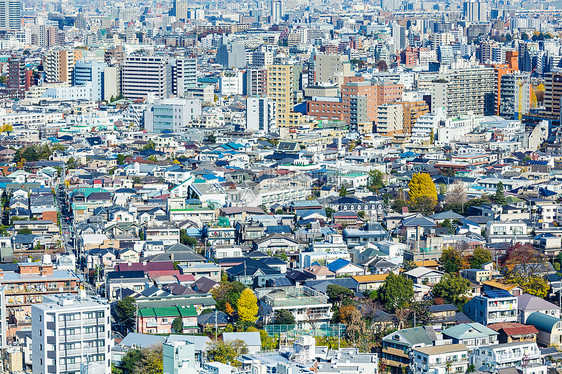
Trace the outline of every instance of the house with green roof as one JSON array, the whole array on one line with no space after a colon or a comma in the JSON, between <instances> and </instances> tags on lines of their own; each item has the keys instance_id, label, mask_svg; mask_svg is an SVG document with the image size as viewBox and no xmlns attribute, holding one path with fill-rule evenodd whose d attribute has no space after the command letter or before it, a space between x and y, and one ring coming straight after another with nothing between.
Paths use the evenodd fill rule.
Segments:
<instances>
[{"instance_id":1,"label":"house with green roof","mask_svg":"<svg viewBox=\"0 0 562 374\"><path fill-rule=\"evenodd\" d=\"M471 349L481 346L486 346L500 343L498 341L499 333L479 323L464 323L448 328L442 331L444 339L451 339L454 344L462 344Z\"/></svg>"},{"instance_id":2,"label":"house with green roof","mask_svg":"<svg viewBox=\"0 0 562 374\"><path fill-rule=\"evenodd\" d=\"M172 326L174 320L181 318L183 326L182 333L192 333L197 332L197 312L195 306L170 306L168 307L160 307L139 309L136 320L138 332L146 334L169 334L173 333Z\"/></svg>"},{"instance_id":3,"label":"house with green roof","mask_svg":"<svg viewBox=\"0 0 562 374\"><path fill-rule=\"evenodd\" d=\"M539 312L535 312L530 314L526 321L526 324L534 326L538 331L537 339L537 343L544 346L562 346L562 319Z\"/></svg>"}]
</instances>

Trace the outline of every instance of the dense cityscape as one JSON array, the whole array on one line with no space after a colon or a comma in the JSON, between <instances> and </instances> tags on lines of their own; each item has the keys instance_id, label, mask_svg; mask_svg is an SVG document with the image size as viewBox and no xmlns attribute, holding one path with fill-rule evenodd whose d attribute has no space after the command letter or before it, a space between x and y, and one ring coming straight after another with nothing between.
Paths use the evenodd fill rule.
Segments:
<instances>
[{"instance_id":1,"label":"dense cityscape","mask_svg":"<svg viewBox=\"0 0 562 374\"><path fill-rule=\"evenodd\" d=\"M560 374L562 365L562 0L415 0L337 1L255 0L238 2L189 0L149 1L0 0L0 371L4 374Z\"/></svg>"}]
</instances>

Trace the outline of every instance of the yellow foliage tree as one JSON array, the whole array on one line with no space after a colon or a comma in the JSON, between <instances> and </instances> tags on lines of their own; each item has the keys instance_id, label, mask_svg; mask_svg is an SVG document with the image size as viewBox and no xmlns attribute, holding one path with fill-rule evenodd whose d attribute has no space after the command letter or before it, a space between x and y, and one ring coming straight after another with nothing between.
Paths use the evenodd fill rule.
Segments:
<instances>
[{"instance_id":1,"label":"yellow foliage tree","mask_svg":"<svg viewBox=\"0 0 562 374\"><path fill-rule=\"evenodd\" d=\"M231 316L234 311L234 310L229 302L226 302L225 307L225 312Z\"/></svg>"},{"instance_id":2,"label":"yellow foliage tree","mask_svg":"<svg viewBox=\"0 0 562 374\"><path fill-rule=\"evenodd\" d=\"M437 191L434 183L429 174L425 173L415 173L409 183L409 201L412 206L420 208L423 204L425 210L429 209L430 210L434 208L437 202ZM425 205L429 205L426 208Z\"/></svg>"},{"instance_id":3,"label":"yellow foliage tree","mask_svg":"<svg viewBox=\"0 0 562 374\"><path fill-rule=\"evenodd\" d=\"M238 309L239 320L246 322L255 322L257 318L258 311L259 309L256 296L251 289L247 288L241 292L237 305Z\"/></svg>"}]
</instances>

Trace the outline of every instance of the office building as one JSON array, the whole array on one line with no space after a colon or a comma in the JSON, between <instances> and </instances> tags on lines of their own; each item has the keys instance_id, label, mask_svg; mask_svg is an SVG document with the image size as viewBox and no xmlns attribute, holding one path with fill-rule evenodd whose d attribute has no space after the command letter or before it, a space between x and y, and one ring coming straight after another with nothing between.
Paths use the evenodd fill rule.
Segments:
<instances>
[{"instance_id":1,"label":"office building","mask_svg":"<svg viewBox=\"0 0 562 374\"><path fill-rule=\"evenodd\" d=\"M125 98L130 99L138 99L145 98L151 93L161 98L167 98L171 92L171 68L166 57L158 56L145 56L133 55L127 57L122 69L122 93Z\"/></svg>"},{"instance_id":2,"label":"office building","mask_svg":"<svg viewBox=\"0 0 562 374\"><path fill-rule=\"evenodd\" d=\"M494 69L490 67L474 66L466 66L462 64L452 63L450 68L446 67L440 71L439 78L433 82L433 88L431 100L431 105L433 112L438 108L445 108L447 117L452 117L465 114L484 115L492 115L495 113L496 77Z\"/></svg>"},{"instance_id":3,"label":"office building","mask_svg":"<svg viewBox=\"0 0 562 374\"><path fill-rule=\"evenodd\" d=\"M71 83L75 64L77 61L82 59L82 50L50 49L45 55L45 61L44 65L45 77L46 82L66 82Z\"/></svg>"},{"instance_id":4,"label":"office building","mask_svg":"<svg viewBox=\"0 0 562 374\"><path fill-rule=\"evenodd\" d=\"M197 62L196 58L191 58L183 57L181 58L177 58L170 61L172 76L171 82L172 86L172 94L178 97L185 97L186 93L187 87L197 84Z\"/></svg>"},{"instance_id":5,"label":"office building","mask_svg":"<svg viewBox=\"0 0 562 374\"><path fill-rule=\"evenodd\" d=\"M177 20L186 21L188 18L188 2L184 0L174 0L173 5L172 12L170 13L175 16Z\"/></svg>"},{"instance_id":6,"label":"office building","mask_svg":"<svg viewBox=\"0 0 562 374\"><path fill-rule=\"evenodd\" d=\"M529 74L523 73L514 73L501 76L500 103L500 108L499 115L505 118L520 118L520 116L528 114L530 112L531 104L531 93L532 91L530 78Z\"/></svg>"},{"instance_id":7,"label":"office building","mask_svg":"<svg viewBox=\"0 0 562 374\"><path fill-rule=\"evenodd\" d=\"M246 50L243 44L237 43L232 44L223 44L219 47L216 55L216 59L217 63L222 65L226 69L240 68L244 68L246 65Z\"/></svg>"},{"instance_id":8,"label":"office building","mask_svg":"<svg viewBox=\"0 0 562 374\"><path fill-rule=\"evenodd\" d=\"M272 127L275 126L276 114L275 102L269 98L265 97L248 97L246 101L246 129L257 133L266 134L270 132Z\"/></svg>"},{"instance_id":9,"label":"office building","mask_svg":"<svg viewBox=\"0 0 562 374\"><path fill-rule=\"evenodd\" d=\"M87 372L99 374L111 374L111 353L112 345L110 305L106 300L86 297L84 291L81 296L64 294L46 296L41 304L37 304L32 307L32 353L33 373L41 374L56 373L70 373Z\"/></svg>"},{"instance_id":10,"label":"office building","mask_svg":"<svg viewBox=\"0 0 562 374\"><path fill-rule=\"evenodd\" d=\"M262 69L247 69L244 74L245 74L245 85L244 94L250 96L259 96L267 94L267 68Z\"/></svg>"},{"instance_id":11,"label":"office building","mask_svg":"<svg viewBox=\"0 0 562 374\"><path fill-rule=\"evenodd\" d=\"M244 91L244 82L243 78L244 76L243 72L239 71L231 71L222 73L219 77L219 91L221 95L225 96L242 95Z\"/></svg>"},{"instance_id":12,"label":"office building","mask_svg":"<svg viewBox=\"0 0 562 374\"><path fill-rule=\"evenodd\" d=\"M270 23L273 24L280 24L285 14L285 9L284 2L281 0L274 0L271 2L270 9Z\"/></svg>"},{"instance_id":13,"label":"office building","mask_svg":"<svg viewBox=\"0 0 562 374\"><path fill-rule=\"evenodd\" d=\"M396 51L398 53L404 49L406 48L407 39L406 38L406 28L397 24L396 24L392 26L392 36Z\"/></svg>"},{"instance_id":14,"label":"office building","mask_svg":"<svg viewBox=\"0 0 562 374\"><path fill-rule=\"evenodd\" d=\"M201 115L201 101L197 99L175 99L155 99L152 103L148 103L145 112L144 118L145 124L145 130L149 132L164 132L177 133L185 131L192 120Z\"/></svg>"},{"instance_id":15,"label":"office building","mask_svg":"<svg viewBox=\"0 0 562 374\"><path fill-rule=\"evenodd\" d=\"M75 65L73 73L73 85L82 85L87 83L85 82L91 82L91 87L92 93L91 98L95 101L100 101L104 99L104 86L105 88L104 73L106 67L107 67L105 63L94 61L78 61Z\"/></svg>"},{"instance_id":16,"label":"office building","mask_svg":"<svg viewBox=\"0 0 562 374\"><path fill-rule=\"evenodd\" d=\"M21 16L22 0L0 0L0 31L19 30L21 26Z\"/></svg>"}]
</instances>

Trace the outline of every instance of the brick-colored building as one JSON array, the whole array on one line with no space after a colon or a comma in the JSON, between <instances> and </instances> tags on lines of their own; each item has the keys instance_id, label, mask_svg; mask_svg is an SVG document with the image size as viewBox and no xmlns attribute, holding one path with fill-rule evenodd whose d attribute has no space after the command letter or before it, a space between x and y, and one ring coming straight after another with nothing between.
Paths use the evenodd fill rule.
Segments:
<instances>
[{"instance_id":1,"label":"brick-colored building","mask_svg":"<svg viewBox=\"0 0 562 374\"><path fill-rule=\"evenodd\" d=\"M403 107L403 134L411 135L413 125L417 122L418 119L421 115L429 113L429 106L425 101L421 100L419 101L401 101L391 102L394 104L401 104Z\"/></svg>"}]
</instances>

